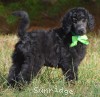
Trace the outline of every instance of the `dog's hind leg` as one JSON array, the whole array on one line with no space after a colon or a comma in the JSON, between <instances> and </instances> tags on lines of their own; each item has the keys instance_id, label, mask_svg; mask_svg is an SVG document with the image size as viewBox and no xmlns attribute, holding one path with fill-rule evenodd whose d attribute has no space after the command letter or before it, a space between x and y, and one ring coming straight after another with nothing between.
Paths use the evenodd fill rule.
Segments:
<instances>
[{"instance_id":1,"label":"dog's hind leg","mask_svg":"<svg viewBox=\"0 0 100 97\"><path fill-rule=\"evenodd\" d=\"M14 51L12 58L13 62L13 64L10 68L7 80L9 82L6 84L13 86L16 84L14 83L18 81L17 78L17 77L21 69L21 66L23 62L23 58L24 59L21 53L16 50L15 49L15 53Z\"/></svg>"},{"instance_id":2,"label":"dog's hind leg","mask_svg":"<svg viewBox=\"0 0 100 97\"><path fill-rule=\"evenodd\" d=\"M20 83L24 83L22 84L26 83L29 83L31 79L32 69L32 65L31 58L32 57L28 56L26 57L25 58L24 63L22 65L20 73L18 75L18 82Z\"/></svg>"},{"instance_id":3,"label":"dog's hind leg","mask_svg":"<svg viewBox=\"0 0 100 97\"><path fill-rule=\"evenodd\" d=\"M22 64L21 72L19 73L18 77L18 81L22 83L23 84L27 83L28 85L34 76L35 77L38 73L41 68L42 68L41 61L40 63L39 59L37 63L35 58L32 57L34 56L30 55L26 57L24 63L25 64Z\"/></svg>"}]
</instances>

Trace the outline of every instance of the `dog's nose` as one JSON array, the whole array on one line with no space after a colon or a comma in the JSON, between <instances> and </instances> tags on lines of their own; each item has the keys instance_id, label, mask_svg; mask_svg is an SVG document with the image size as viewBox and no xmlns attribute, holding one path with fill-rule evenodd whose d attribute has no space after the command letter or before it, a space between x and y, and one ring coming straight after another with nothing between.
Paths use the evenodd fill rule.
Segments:
<instances>
[{"instance_id":1,"label":"dog's nose","mask_svg":"<svg viewBox=\"0 0 100 97\"><path fill-rule=\"evenodd\" d=\"M85 34L85 30L83 29L79 29L78 32L80 34Z\"/></svg>"},{"instance_id":2,"label":"dog's nose","mask_svg":"<svg viewBox=\"0 0 100 97\"><path fill-rule=\"evenodd\" d=\"M80 33L84 33L84 29L80 29L79 32Z\"/></svg>"}]
</instances>

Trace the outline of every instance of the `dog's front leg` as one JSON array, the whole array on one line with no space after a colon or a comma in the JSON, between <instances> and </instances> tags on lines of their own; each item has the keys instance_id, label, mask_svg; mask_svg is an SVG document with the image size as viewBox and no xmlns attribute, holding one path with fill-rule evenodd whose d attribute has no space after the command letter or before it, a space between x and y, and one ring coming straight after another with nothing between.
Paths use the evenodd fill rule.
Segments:
<instances>
[{"instance_id":1,"label":"dog's front leg","mask_svg":"<svg viewBox=\"0 0 100 97\"><path fill-rule=\"evenodd\" d=\"M65 77L66 82L67 81L78 80L78 66L80 62L81 61L74 60L71 56L70 58L66 58L65 61L64 60L61 66L63 67L61 67L64 75Z\"/></svg>"}]
</instances>

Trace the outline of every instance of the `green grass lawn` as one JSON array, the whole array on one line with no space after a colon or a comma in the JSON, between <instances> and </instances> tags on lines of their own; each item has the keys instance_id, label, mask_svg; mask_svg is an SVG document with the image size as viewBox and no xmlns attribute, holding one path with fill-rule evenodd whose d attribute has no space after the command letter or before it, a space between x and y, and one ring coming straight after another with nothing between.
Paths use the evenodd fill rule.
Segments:
<instances>
[{"instance_id":1,"label":"green grass lawn","mask_svg":"<svg viewBox=\"0 0 100 97\"><path fill-rule=\"evenodd\" d=\"M28 85L21 87L24 88L20 91L17 90L19 89L14 89L6 85L7 81L6 80L8 74L9 68L11 65L11 55L13 51L15 43L17 42L17 38L16 35L0 35L0 97L100 97L100 39L99 35L91 34L88 35L88 36L90 43L88 46L87 53L85 59L84 59L79 67L79 78L78 82L75 83L75 85L69 83L67 84L64 80L64 78L60 69L49 68L45 67L42 68L41 74L40 74Z\"/></svg>"}]
</instances>

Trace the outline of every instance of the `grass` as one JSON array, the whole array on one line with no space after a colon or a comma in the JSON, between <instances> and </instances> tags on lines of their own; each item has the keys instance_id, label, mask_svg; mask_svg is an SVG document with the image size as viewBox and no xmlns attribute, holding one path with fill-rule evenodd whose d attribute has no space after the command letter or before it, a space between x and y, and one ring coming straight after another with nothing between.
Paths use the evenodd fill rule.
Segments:
<instances>
[{"instance_id":1,"label":"grass","mask_svg":"<svg viewBox=\"0 0 100 97\"><path fill-rule=\"evenodd\" d=\"M18 39L17 39L16 35L0 35L0 97L100 97L100 40L99 36L98 36L94 34L90 34L88 35L90 43L88 46L87 53L85 58L82 62L79 68L79 80L75 85L69 84L71 83L67 84L64 80L64 78L60 69L58 69L43 67L42 70L41 74L36 78L28 85L24 86L22 91L18 91L18 89L14 89L6 85L7 81L6 80L9 69L11 65L11 55L14 49L14 46Z\"/></svg>"}]
</instances>

